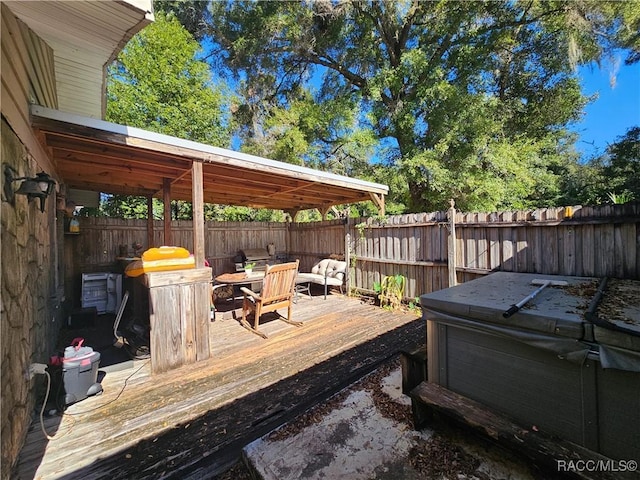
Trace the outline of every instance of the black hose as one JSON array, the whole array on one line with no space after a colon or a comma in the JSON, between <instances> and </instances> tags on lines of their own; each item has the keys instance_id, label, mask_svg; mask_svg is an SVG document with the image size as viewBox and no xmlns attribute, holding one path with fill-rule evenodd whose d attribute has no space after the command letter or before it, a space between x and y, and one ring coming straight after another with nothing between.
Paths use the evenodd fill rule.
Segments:
<instances>
[{"instance_id":1,"label":"black hose","mask_svg":"<svg viewBox=\"0 0 640 480\"><path fill-rule=\"evenodd\" d=\"M598 289L596 293L592 299L587 310L586 316L595 315L595 312L601 300L607 285L608 281L608 277L604 277L600 282Z\"/></svg>"},{"instance_id":2,"label":"black hose","mask_svg":"<svg viewBox=\"0 0 640 480\"><path fill-rule=\"evenodd\" d=\"M597 291L590 303L585 316L588 321L596 325L605 329L622 332L634 336L640 336L640 332L635 330L629 329L600 318L597 314L596 310L604 294L608 281L608 277L604 277L601 281Z\"/></svg>"}]
</instances>

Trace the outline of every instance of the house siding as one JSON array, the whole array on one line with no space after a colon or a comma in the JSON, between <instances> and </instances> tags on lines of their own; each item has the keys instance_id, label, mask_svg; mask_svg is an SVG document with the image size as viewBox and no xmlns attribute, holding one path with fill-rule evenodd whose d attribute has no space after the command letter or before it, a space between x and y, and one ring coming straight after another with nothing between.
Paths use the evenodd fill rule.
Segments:
<instances>
[{"instance_id":1,"label":"house siding","mask_svg":"<svg viewBox=\"0 0 640 480\"><path fill-rule=\"evenodd\" d=\"M55 203L49 199L45 204L45 211L41 212L37 201L28 201L27 197L20 195L16 196L13 205L7 201L3 194L1 208L2 304L1 311L1 373L2 389L1 412L2 421L1 442L2 462L2 478L8 478L24 441L37 397L44 393L45 379L40 375L29 381L24 374L31 362L47 363L49 357L54 351L58 330L61 320L56 295L54 259L57 230L55 226ZM3 165L11 165L20 175L34 175L38 170L36 162L29 156L25 147L3 119L1 129Z\"/></svg>"},{"instance_id":2,"label":"house siding","mask_svg":"<svg viewBox=\"0 0 640 480\"><path fill-rule=\"evenodd\" d=\"M1 284L1 344L0 361L2 389L1 410L1 465L0 478L7 480L10 476L32 420L37 399L42 399L47 381L40 375L29 381L24 375L32 362L46 363L54 350L61 319L60 293L64 289L57 279L63 278L56 269L58 250L58 233L61 229L56 218L56 199L54 194L45 202L45 211L41 213L39 201L28 201L27 196L17 195L11 204L2 190L0 221L2 266L0 270ZM9 165L20 176L32 176L41 171L55 174L51 164L29 123L29 102L57 106L52 50L21 22L2 3L1 10L2 34L1 38L2 58L1 78L2 84L2 119L1 128L2 180L4 186L4 168ZM16 181L14 189L20 185Z\"/></svg>"}]
</instances>

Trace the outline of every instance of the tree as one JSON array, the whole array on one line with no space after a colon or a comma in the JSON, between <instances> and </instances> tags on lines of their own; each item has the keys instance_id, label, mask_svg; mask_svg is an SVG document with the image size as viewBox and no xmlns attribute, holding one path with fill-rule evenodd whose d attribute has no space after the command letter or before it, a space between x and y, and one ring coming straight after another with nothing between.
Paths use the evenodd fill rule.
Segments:
<instances>
[{"instance_id":1,"label":"tree","mask_svg":"<svg viewBox=\"0 0 640 480\"><path fill-rule=\"evenodd\" d=\"M202 40L206 33L206 27L209 19L208 10L208 2L200 0L195 1L175 0L153 0L154 12L162 12L165 14L172 14L194 38L199 41Z\"/></svg>"},{"instance_id":2,"label":"tree","mask_svg":"<svg viewBox=\"0 0 640 480\"><path fill-rule=\"evenodd\" d=\"M560 198L558 171L572 154L567 125L578 118L587 99L583 97L569 58L581 63L600 59L613 45L634 44L633 35L624 33L637 17L627 7L599 2L511 2L327 1L309 2L213 2L210 30L217 53L233 76L243 81L248 111L262 111L265 115L249 117L263 127L276 118L277 108L293 109L312 79L321 78L321 89L314 99L319 102L334 101L354 105L359 129L367 129L391 149L384 161L402 175L408 188L392 192L391 201L412 211L445 209L448 198L455 197L458 207L469 210L551 205ZM309 144L288 136L289 153L298 157ZM275 107L264 110L264 101Z\"/></svg>"},{"instance_id":3,"label":"tree","mask_svg":"<svg viewBox=\"0 0 640 480\"><path fill-rule=\"evenodd\" d=\"M562 202L566 205L594 205L625 200L640 199L640 127L636 126L629 129L626 133L607 147L605 153L594 157L584 164L577 164L568 169L563 175L564 181L562 186L563 194Z\"/></svg>"},{"instance_id":4,"label":"tree","mask_svg":"<svg viewBox=\"0 0 640 480\"><path fill-rule=\"evenodd\" d=\"M107 120L143 128L157 132L221 147L228 146L230 141L229 115L224 106L228 101L218 83L213 84L207 63L196 59L201 49L199 45L174 17L158 13L156 21L134 36L108 69L107 90Z\"/></svg>"},{"instance_id":5,"label":"tree","mask_svg":"<svg viewBox=\"0 0 640 480\"><path fill-rule=\"evenodd\" d=\"M640 199L640 126L636 126L629 129L624 136L620 137L617 141L608 147L605 156L604 174L608 181L609 191L617 195L623 195L635 199Z\"/></svg>"},{"instance_id":6,"label":"tree","mask_svg":"<svg viewBox=\"0 0 640 480\"><path fill-rule=\"evenodd\" d=\"M229 102L223 86L213 83L207 63L197 59L201 51L200 46L172 15L166 15L161 12L156 15L156 21L134 36L108 69L107 86L107 120L216 146L227 147L230 142L230 114L226 106ZM116 213L135 218L146 218L146 198L114 195L109 197L104 208L105 212ZM172 209L175 218L191 218L191 205L185 202L174 202ZM158 199L154 208L159 216L163 210L161 203Z\"/></svg>"}]
</instances>

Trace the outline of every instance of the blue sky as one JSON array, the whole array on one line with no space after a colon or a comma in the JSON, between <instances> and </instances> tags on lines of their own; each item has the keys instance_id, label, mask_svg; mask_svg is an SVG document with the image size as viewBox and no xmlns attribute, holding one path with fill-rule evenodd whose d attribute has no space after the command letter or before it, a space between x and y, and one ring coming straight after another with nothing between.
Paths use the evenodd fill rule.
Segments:
<instances>
[{"instance_id":1,"label":"blue sky","mask_svg":"<svg viewBox=\"0 0 640 480\"><path fill-rule=\"evenodd\" d=\"M610 76L611 66L606 65L601 68L596 67L581 67L578 72L582 80L583 93L587 95L598 94L598 99L586 106L582 122L575 124L573 130L581 136L575 146L582 154L583 160L604 152L608 144L613 143L619 137L625 134L630 127L640 125L640 64L625 66L621 64L616 76L614 87L610 82Z\"/></svg>"}]
</instances>

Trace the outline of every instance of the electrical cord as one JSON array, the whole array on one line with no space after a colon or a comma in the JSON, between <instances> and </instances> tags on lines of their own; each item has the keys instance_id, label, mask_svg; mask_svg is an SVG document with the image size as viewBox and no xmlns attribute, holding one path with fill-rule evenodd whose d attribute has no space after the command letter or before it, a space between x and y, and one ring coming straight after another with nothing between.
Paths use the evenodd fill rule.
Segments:
<instances>
[{"instance_id":1,"label":"electrical cord","mask_svg":"<svg viewBox=\"0 0 640 480\"><path fill-rule=\"evenodd\" d=\"M49 440L53 440L55 437L48 434L45 428L44 423L43 416L49 396L51 384L51 378L49 372L45 370L45 374L47 378L47 387L45 396L40 413L40 423L42 431L45 437Z\"/></svg>"},{"instance_id":2,"label":"electrical cord","mask_svg":"<svg viewBox=\"0 0 640 480\"><path fill-rule=\"evenodd\" d=\"M44 424L44 413L50 392L51 384L51 378L49 372L45 370L45 374L47 378L47 387L45 397L41 408L39 417L40 421L41 429L45 437L49 440L54 440L60 438L71 431L70 427L64 434L55 436L49 435L46 430ZM73 413L65 412L61 412L71 417L91 412L97 410L118 400L124 391L129 380L144 367L150 362L150 358L126 378L123 386L117 396L112 400L96 407L79 412ZM71 426L75 425L75 421L72 417L73 423Z\"/></svg>"},{"instance_id":3,"label":"electrical cord","mask_svg":"<svg viewBox=\"0 0 640 480\"><path fill-rule=\"evenodd\" d=\"M126 378L123 386L117 396L113 399L103 404L90 409L79 412L72 413L66 412L67 415L75 416L80 415L94 411L95 411L101 408L117 401L123 392L126 387L129 380L145 366L150 362L150 359L145 362L137 369Z\"/></svg>"}]
</instances>

